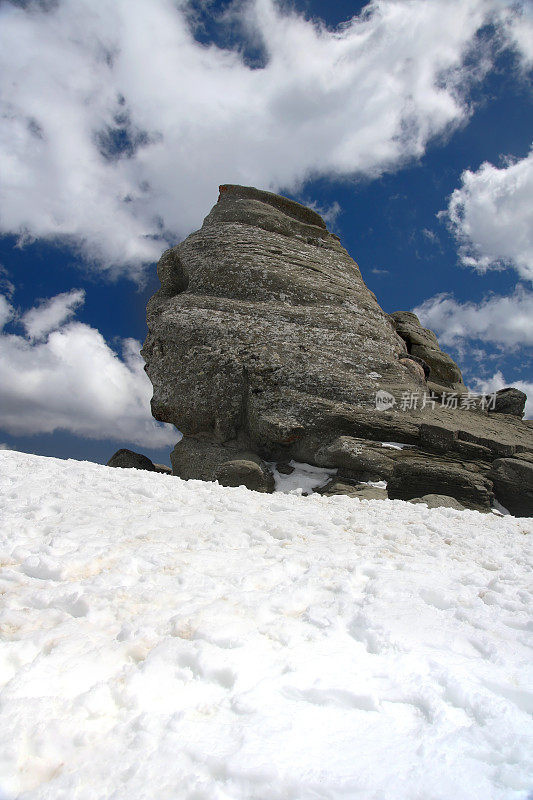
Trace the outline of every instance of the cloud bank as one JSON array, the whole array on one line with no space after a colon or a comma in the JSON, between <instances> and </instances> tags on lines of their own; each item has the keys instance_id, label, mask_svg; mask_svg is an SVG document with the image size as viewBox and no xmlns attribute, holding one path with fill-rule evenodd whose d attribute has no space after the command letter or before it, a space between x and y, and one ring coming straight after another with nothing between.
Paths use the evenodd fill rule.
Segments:
<instances>
[{"instance_id":1,"label":"cloud bank","mask_svg":"<svg viewBox=\"0 0 533 800\"><path fill-rule=\"evenodd\" d=\"M446 346L456 347L468 340L479 340L510 348L524 347L533 345L533 293L519 285L510 296L493 295L486 298L479 303L470 302L460 303L451 294L443 293L430 298L413 310L424 326L429 327L437 333L440 343Z\"/></svg>"},{"instance_id":2,"label":"cloud bank","mask_svg":"<svg viewBox=\"0 0 533 800\"><path fill-rule=\"evenodd\" d=\"M451 229L459 243L461 260L464 265L482 272L492 269L514 268L523 279L533 281L533 148L527 157L520 160L510 161L500 169L485 161L475 173L469 170L462 173L462 185L452 193L449 201L447 215Z\"/></svg>"},{"instance_id":3,"label":"cloud bank","mask_svg":"<svg viewBox=\"0 0 533 800\"><path fill-rule=\"evenodd\" d=\"M433 137L445 135L468 118L467 86L491 68L483 47L475 46L475 35L489 19L497 20L507 39L522 52L524 5L482 0L373 0L361 15L335 31L282 8L272 0L250 0L238 6L241 37L259 44L266 57L260 68L252 68L240 52L198 44L190 27L191 10L185 0L61 0L53 3L0 4L0 92L3 102L0 130L0 160L2 164L0 232L17 234L22 242L41 237L65 240L98 269L140 278L143 264L155 260L165 245L195 229L216 198L219 182L249 183L266 189L298 191L306 179L319 174L375 177L422 155Z\"/></svg>"},{"instance_id":4,"label":"cloud bank","mask_svg":"<svg viewBox=\"0 0 533 800\"><path fill-rule=\"evenodd\" d=\"M57 430L65 430L84 437L113 440L157 448L173 445L180 436L173 426L156 423L150 413L151 384L143 369L143 362L139 354L140 343L133 339L122 340L122 359L111 349L97 330L85 324L70 320L75 310L83 301L83 292L75 290L49 299L22 315L20 322L27 332L25 336L3 332L3 326L17 314L4 296L0 295L0 419L0 427L11 434L51 433Z\"/></svg>"}]
</instances>

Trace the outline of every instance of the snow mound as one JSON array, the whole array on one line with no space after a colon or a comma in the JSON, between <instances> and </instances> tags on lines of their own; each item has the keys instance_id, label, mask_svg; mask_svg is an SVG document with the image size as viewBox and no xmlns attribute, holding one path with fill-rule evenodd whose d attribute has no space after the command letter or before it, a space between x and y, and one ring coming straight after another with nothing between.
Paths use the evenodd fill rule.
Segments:
<instances>
[{"instance_id":1,"label":"snow mound","mask_svg":"<svg viewBox=\"0 0 533 800\"><path fill-rule=\"evenodd\" d=\"M531 674L532 520L426 507L397 501L367 501L338 496L267 495L157 474L0 451L0 593L2 600L0 615L0 797L28 800L164 800L526 800L533 785L530 755L533 751Z\"/></svg>"}]
</instances>

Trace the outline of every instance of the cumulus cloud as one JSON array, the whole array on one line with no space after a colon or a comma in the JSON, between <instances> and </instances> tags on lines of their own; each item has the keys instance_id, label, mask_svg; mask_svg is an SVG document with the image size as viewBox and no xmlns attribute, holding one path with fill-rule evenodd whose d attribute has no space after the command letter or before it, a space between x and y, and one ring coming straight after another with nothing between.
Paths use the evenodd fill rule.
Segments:
<instances>
[{"instance_id":1,"label":"cumulus cloud","mask_svg":"<svg viewBox=\"0 0 533 800\"><path fill-rule=\"evenodd\" d=\"M467 340L480 340L502 346L513 348L533 345L533 293L519 285L510 296L489 296L479 303L470 302L460 303L451 294L443 293L428 299L414 310L424 326L429 327L437 333L440 343L447 346L457 347Z\"/></svg>"},{"instance_id":2,"label":"cumulus cloud","mask_svg":"<svg viewBox=\"0 0 533 800\"><path fill-rule=\"evenodd\" d=\"M464 171L461 178L462 186L453 192L449 200L447 215L450 226L460 245L460 256L464 265L482 272L492 269L514 268L523 279L533 280L533 153L533 148L527 157L507 163L499 168L487 162L483 163L477 171Z\"/></svg>"},{"instance_id":3,"label":"cumulus cloud","mask_svg":"<svg viewBox=\"0 0 533 800\"><path fill-rule=\"evenodd\" d=\"M85 291L75 289L68 292L59 294L54 297L41 301L39 305L29 310L22 316L21 321L30 339L39 339L44 337L52 331L57 329L75 314L76 309L85 301Z\"/></svg>"},{"instance_id":4,"label":"cumulus cloud","mask_svg":"<svg viewBox=\"0 0 533 800\"><path fill-rule=\"evenodd\" d=\"M491 378L472 378L471 384L476 392L486 394L490 394L506 387L513 386L526 393L528 399L525 408L525 419L533 419L533 383L521 380L510 382L506 381L501 371L497 371Z\"/></svg>"},{"instance_id":5,"label":"cumulus cloud","mask_svg":"<svg viewBox=\"0 0 533 800\"><path fill-rule=\"evenodd\" d=\"M140 343L133 339L122 340L122 359L112 350L98 331L88 325L68 320L83 298L83 293L75 290L50 299L22 316L21 321L27 332L26 336L3 332L0 336L0 427L9 433L25 435L65 430L88 438L109 439L157 448L174 444L180 436L172 426L156 423L150 415L151 384L143 369L143 362L139 354ZM0 294L0 322L3 309L5 322L13 316L13 310Z\"/></svg>"},{"instance_id":6,"label":"cumulus cloud","mask_svg":"<svg viewBox=\"0 0 533 800\"><path fill-rule=\"evenodd\" d=\"M2 171L0 231L18 234L22 243L36 237L63 238L100 269L140 276L143 263L156 259L167 241L174 241L197 226L216 198L218 183L237 182L274 190L299 191L306 179L316 174L377 176L423 154L429 140L452 130L467 118L470 106L461 93L490 67L490 59L474 60L476 32L490 19L503 19L510 38L520 6L489 0L372 0L361 15L334 31L268 0L246 0L238 5L242 36L261 45L266 61L255 69L238 52L197 43L190 28L190 6L183 0L57 0L53 3L0 4L0 93L3 98L0 137Z\"/></svg>"}]
</instances>

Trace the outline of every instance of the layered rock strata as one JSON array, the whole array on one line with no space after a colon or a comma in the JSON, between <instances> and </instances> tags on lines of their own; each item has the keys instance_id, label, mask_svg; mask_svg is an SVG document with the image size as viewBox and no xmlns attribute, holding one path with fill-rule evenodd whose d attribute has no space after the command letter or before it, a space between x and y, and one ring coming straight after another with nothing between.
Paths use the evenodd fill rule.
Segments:
<instances>
[{"instance_id":1,"label":"layered rock strata","mask_svg":"<svg viewBox=\"0 0 533 800\"><path fill-rule=\"evenodd\" d=\"M420 497L427 494L449 494L468 507L489 509L496 484L488 477L495 459L513 459L519 451L533 453L532 425L521 420L520 393L507 390L492 410L490 400L469 396L458 367L440 348L433 332L423 329L415 315L404 312L387 315L363 281L359 268L316 212L280 196L248 187L225 185L201 229L163 255L157 267L162 288L148 301L148 336L142 351L154 390L152 411L157 420L173 423L184 435L171 456L174 473L186 478L217 479L232 486L236 480L261 491L272 491L271 463L292 460L336 468L340 486L372 479L390 480L396 496ZM435 478L410 485L403 463L414 458L453 472L446 492ZM383 441L409 445L401 450L382 447Z\"/></svg>"}]
</instances>

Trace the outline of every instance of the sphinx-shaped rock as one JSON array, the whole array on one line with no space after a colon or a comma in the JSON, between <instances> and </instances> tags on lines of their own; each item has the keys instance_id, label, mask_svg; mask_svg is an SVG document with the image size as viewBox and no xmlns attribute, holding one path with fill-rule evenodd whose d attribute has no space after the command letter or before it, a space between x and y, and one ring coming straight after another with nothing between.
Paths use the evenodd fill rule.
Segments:
<instances>
[{"instance_id":1,"label":"sphinx-shaped rock","mask_svg":"<svg viewBox=\"0 0 533 800\"><path fill-rule=\"evenodd\" d=\"M395 474L397 497L412 493L401 489L402 471L394 467L398 460L446 452L448 465L461 469L466 462L485 475L494 459L512 456L520 444L533 452L533 430L516 416L517 398L512 398L513 413L490 413L485 406L459 405L458 398L467 393L458 366L440 349L434 333L422 328L414 313L386 314L365 284L358 267L316 212L286 198L248 187L225 185L200 230L163 254L157 269L162 288L149 301L147 312L149 333L143 349L147 372L154 386L152 411L157 420L173 423L184 435L171 456L175 474L188 478L236 480L239 475L251 474L267 492L273 483L268 475L269 463L295 461L337 467L349 482ZM378 452L383 441L412 445L408 449ZM473 481L483 494L473 504L485 506L490 493L482 481ZM418 496L439 491L433 479L427 489L417 484ZM369 452L352 453L354 438Z\"/></svg>"},{"instance_id":2,"label":"sphinx-shaped rock","mask_svg":"<svg viewBox=\"0 0 533 800\"><path fill-rule=\"evenodd\" d=\"M162 287L148 304L149 334L143 352L154 388L152 407L155 418L174 423L187 436L209 433L219 443L242 439L243 447L267 453L297 448L309 458L339 415L351 408L374 410L377 387L387 392L415 391L424 385L424 378L411 372L399 359L407 353L405 344L364 283L357 266L317 213L285 198L250 188L225 186L219 200L198 231L163 256L157 268Z\"/></svg>"}]
</instances>

